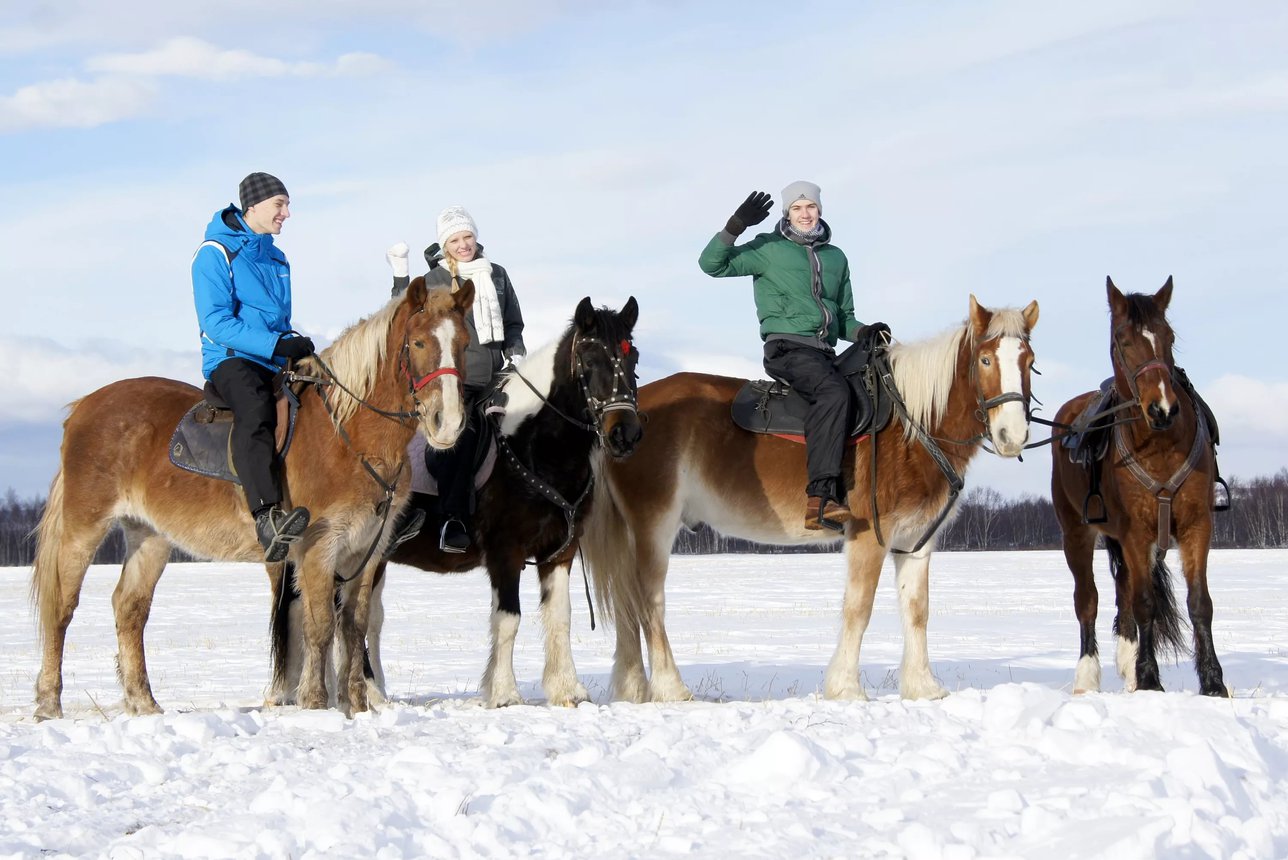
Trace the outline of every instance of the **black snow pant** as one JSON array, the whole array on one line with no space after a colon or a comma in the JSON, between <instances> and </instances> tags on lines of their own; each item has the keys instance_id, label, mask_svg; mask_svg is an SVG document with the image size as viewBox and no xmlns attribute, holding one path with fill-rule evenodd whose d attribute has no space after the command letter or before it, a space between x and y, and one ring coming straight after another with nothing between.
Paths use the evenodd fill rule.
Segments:
<instances>
[{"instance_id":1,"label":"black snow pant","mask_svg":"<svg viewBox=\"0 0 1288 860\"><path fill-rule=\"evenodd\" d=\"M426 445L425 463L428 474L433 477L438 487L438 502L440 514L446 519L456 519L467 525L474 508L475 455L478 447L480 429L479 425L480 417L475 410L473 400L467 391L465 405L467 417L466 426L452 448L440 451Z\"/></svg>"},{"instance_id":2,"label":"black snow pant","mask_svg":"<svg viewBox=\"0 0 1288 860\"><path fill-rule=\"evenodd\" d=\"M211 374L210 379L218 393L230 407L234 416L231 440L233 466L245 492L251 514L282 501L275 472L276 466L275 442L276 412L274 383L275 373L262 365L246 359L230 358L220 363Z\"/></svg>"},{"instance_id":3,"label":"black snow pant","mask_svg":"<svg viewBox=\"0 0 1288 860\"><path fill-rule=\"evenodd\" d=\"M829 351L781 339L771 339L764 345L764 367L771 376L785 382L802 396L809 405L804 424L808 478L806 494L844 502L845 498L841 476L841 465L852 406L850 388L844 377L833 365L834 355Z\"/></svg>"}]
</instances>

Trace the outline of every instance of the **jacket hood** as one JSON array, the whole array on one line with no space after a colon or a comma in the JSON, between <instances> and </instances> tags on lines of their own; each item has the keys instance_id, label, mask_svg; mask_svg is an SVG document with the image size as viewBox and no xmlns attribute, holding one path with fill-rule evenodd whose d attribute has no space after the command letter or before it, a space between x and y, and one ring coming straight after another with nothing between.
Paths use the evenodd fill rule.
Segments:
<instances>
[{"instance_id":1,"label":"jacket hood","mask_svg":"<svg viewBox=\"0 0 1288 860\"><path fill-rule=\"evenodd\" d=\"M251 249L265 255L273 245L273 238L271 234L256 234L248 227L239 209L234 205L230 205L214 214L205 231L205 240L218 242L231 251Z\"/></svg>"}]
</instances>

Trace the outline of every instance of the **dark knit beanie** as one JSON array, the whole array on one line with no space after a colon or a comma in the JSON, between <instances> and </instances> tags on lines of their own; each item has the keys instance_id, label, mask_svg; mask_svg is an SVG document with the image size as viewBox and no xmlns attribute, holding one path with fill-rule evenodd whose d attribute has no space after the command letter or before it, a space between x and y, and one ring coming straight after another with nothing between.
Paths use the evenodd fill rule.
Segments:
<instances>
[{"instance_id":1,"label":"dark knit beanie","mask_svg":"<svg viewBox=\"0 0 1288 860\"><path fill-rule=\"evenodd\" d=\"M278 195L289 196L286 187L278 178L268 173L258 172L250 174L243 179L239 186L239 195L243 213L258 203Z\"/></svg>"}]
</instances>

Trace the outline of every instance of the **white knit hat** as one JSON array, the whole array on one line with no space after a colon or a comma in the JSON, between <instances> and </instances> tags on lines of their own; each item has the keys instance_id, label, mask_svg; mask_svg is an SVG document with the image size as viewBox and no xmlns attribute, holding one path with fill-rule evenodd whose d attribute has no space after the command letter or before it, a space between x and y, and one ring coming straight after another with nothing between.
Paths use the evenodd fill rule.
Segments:
<instances>
[{"instance_id":1,"label":"white knit hat","mask_svg":"<svg viewBox=\"0 0 1288 860\"><path fill-rule=\"evenodd\" d=\"M445 247L447 240L456 233L469 232L478 238L478 231L473 219L463 206L457 205L447 206L437 217L437 236L440 246Z\"/></svg>"}]
</instances>

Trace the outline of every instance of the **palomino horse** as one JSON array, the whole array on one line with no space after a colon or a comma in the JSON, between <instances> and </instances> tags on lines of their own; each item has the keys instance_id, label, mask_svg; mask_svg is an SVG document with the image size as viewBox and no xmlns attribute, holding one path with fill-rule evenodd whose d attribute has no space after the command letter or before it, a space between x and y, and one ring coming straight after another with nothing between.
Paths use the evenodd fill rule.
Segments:
<instances>
[{"instance_id":1,"label":"palomino horse","mask_svg":"<svg viewBox=\"0 0 1288 860\"><path fill-rule=\"evenodd\" d=\"M504 410L496 429L498 452L495 468L478 492L467 553L443 553L437 544L441 520L434 498L416 495L412 502L426 509L426 523L417 537L396 548L391 560L431 572L454 573L486 566L492 587L491 650L481 684L482 703L491 708L521 703L513 667L513 647L520 620L519 583L526 559L535 559L540 582L546 658L542 687L551 705L573 705L588 700L588 693L577 677L570 646L569 573L593 486L591 453L602 448L613 459L629 458L643 434L636 408L636 365L638 357L631 339L639 308L633 296L620 311L594 308L589 297L581 301L566 332L504 375L489 402ZM385 580L383 563L377 573L366 640L374 689L368 691L372 699L385 695L379 640L383 623L382 594ZM275 601L275 676L284 687L293 669L286 665L294 637L280 601ZM343 677L347 656L341 652L339 671Z\"/></svg>"},{"instance_id":2,"label":"palomino horse","mask_svg":"<svg viewBox=\"0 0 1288 860\"><path fill-rule=\"evenodd\" d=\"M127 558L112 599L118 636L118 670L127 714L159 713L148 679L142 638L155 588L174 547L201 558L262 563L264 557L239 486L177 469L167 458L171 432L202 395L199 389L177 381L152 377L113 382L72 404L65 426L60 465L40 524L31 593L40 618L44 660L36 686L37 718L61 717L62 666L65 638L92 555L114 522L123 526ZM418 427L433 447L450 448L465 425L459 367L467 339L463 316L472 304L472 284L453 295L442 289L427 293L423 286L348 329L318 358L302 361L304 371L326 374L318 395L303 397L282 481L290 503L309 507L313 522L291 550L304 600L306 646L297 699L306 707L325 707L324 655L335 630L333 572L357 564L368 546L386 540L390 528L379 511L404 504L410 492L404 471L407 444ZM365 597L359 595L341 615L343 634L355 638L365 624ZM365 709L365 687L359 675L353 707Z\"/></svg>"},{"instance_id":3,"label":"palomino horse","mask_svg":"<svg viewBox=\"0 0 1288 860\"><path fill-rule=\"evenodd\" d=\"M1228 696L1211 636L1212 606L1207 583L1207 560L1211 537L1216 467L1210 430L1192 391L1172 361L1173 332L1165 316L1173 288L1171 277L1155 295L1122 294L1110 279L1106 279L1111 318L1112 391L1108 410L1116 403L1134 413L1130 421L1114 421L1100 469L1099 505L1090 505L1092 490L1089 468L1074 462L1067 448L1053 444L1052 499L1063 534L1063 551L1075 581L1074 602L1081 633L1080 657L1075 672L1074 692L1099 691L1101 674L1095 630L1098 596L1093 576L1093 557L1097 535L1103 536L1116 589L1117 667L1127 689L1161 690L1156 654L1158 643L1184 649L1183 621L1179 618L1164 554L1173 535L1177 540L1188 589L1188 611L1193 630L1195 664L1202 695ZM1100 404L1098 392L1087 392L1062 405L1053 422L1081 429L1079 419L1093 402Z\"/></svg>"},{"instance_id":4,"label":"palomino horse","mask_svg":"<svg viewBox=\"0 0 1288 860\"><path fill-rule=\"evenodd\" d=\"M855 519L846 525L845 540L849 570L839 642L826 673L824 691L829 698L866 699L859 677L859 654L883 560L894 547L905 642L900 681L901 694L908 698L940 698L947 693L931 674L926 647L929 560L934 541L924 539L960 487L960 475L986 438L1002 456L1019 456L1028 437L1027 409L1032 358L1028 337L1039 315L1036 301L1021 310L986 310L971 297L968 322L932 340L890 348L893 383L906 405L903 414L875 436L877 487L871 487L869 464L873 439L867 438L846 454L846 488ZM583 543L601 607L618 628L611 694L618 699L666 701L692 698L675 665L664 624L664 587L672 542L679 526L704 522L721 533L769 543L806 543L833 540L828 532L805 530L799 513L806 472L804 446L775 437L741 430L730 420L730 406L744 380L683 372L640 388L639 406L648 418L646 437L630 461L604 464ZM642 629L648 648L652 680L645 677L640 640Z\"/></svg>"}]
</instances>

